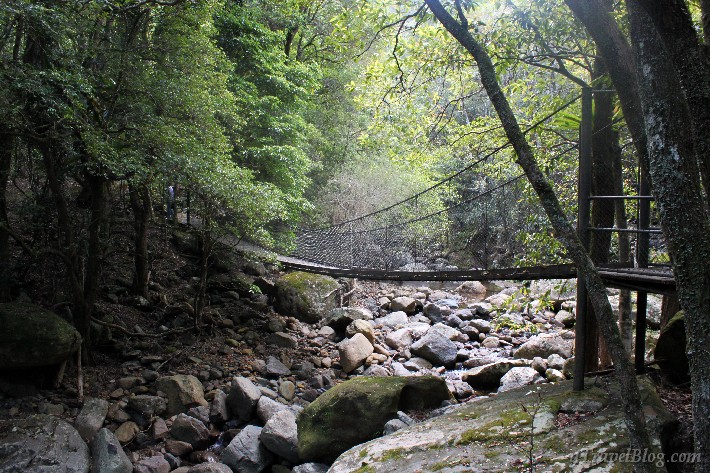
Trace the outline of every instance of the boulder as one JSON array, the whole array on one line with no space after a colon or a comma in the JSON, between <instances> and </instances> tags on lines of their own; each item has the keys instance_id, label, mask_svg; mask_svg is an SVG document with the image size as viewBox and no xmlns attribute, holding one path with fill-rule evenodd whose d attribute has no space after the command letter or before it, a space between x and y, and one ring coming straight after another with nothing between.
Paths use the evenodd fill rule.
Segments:
<instances>
[{"instance_id":1,"label":"boulder","mask_svg":"<svg viewBox=\"0 0 710 473\"><path fill-rule=\"evenodd\" d=\"M438 407L443 401L451 399L444 379L432 376L410 377L398 377L357 377L331 388L306 407L297 418L299 456L305 460L330 462L343 452L353 446L378 436L382 431L387 421L396 417L398 410L412 410Z\"/></svg>"},{"instance_id":2,"label":"boulder","mask_svg":"<svg viewBox=\"0 0 710 473\"><path fill-rule=\"evenodd\" d=\"M106 428L101 428L94 436L90 444L91 452L91 471L95 473L131 473L133 470L133 465L125 453L118 440L112 432Z\"/></svg>"},{"instance_id":3,"label":"boulder","mask_svg":"<svg viewBox=\"0 0 710 473\"><path fill-rule=\"evenodd\" d=\"M402 311L396 311L375 320L376 324L386 327L392 328L396 328L400 326L406 325L409 321L406 313Z\"/></svg>"},{"instance_id":4,"label":"boulder","mask_svg":"<svg viewBox=\"0 0 710 473\"><path fill-rule=\"evenodd\" d=\"M554 422L561 405L567 398L586 394L573 392L570 381L557 384L542 384L536 394L526 387L467 403L445 414L408 427L354 447L340 456L331 466L328 473L349 473L362 472L377 473L431 471L451 472L468 471L492 473L530 470L526 454L513 447L525 445L531 434L534 436L535 472L632 472L634 463L618 463L618 458L630 448L621 401L620 389L616 383L610 383L611 395L602 391L604 397L609 400L607 407L580 422L558 424ZM647 423L654 445L658 446L673 433L674 419L661 402L652 384L641 379L640 386L645 405ZM534 419L530 413L538 406ZM528 412L524 411L521 405L525 405Z\"/></svg>"},{"instance_id":5,"label":"boulder","mask_svg":"<svg viewBox=\"0 0 710 473\"><path fill-rule=\"evenodd\" d=\"M217 390L210 404L209 418L210 422L220 425L228 421L230 417L227 402L227 394L221 390Z\"/></svg>"},{"instance_id":6,"label":"boulder","mask_svg":"<svg viewBox=\"0 0 710 473\"><path fill-rule=\"evenodd\" d=\"M347 337L351 337L358 333L362 334L373 344L375 340L375 335L372 323L364 320L355 320L347 327L345 332Z\"/></svg>"},{"instance_id":7,"label":"boulder","mask_svg":"<svg viewBox=\"0 0 710 473\"><path fill-rule=\"evenodd\" d=\"M198 406L207 406L208 404L204 397L204 389L202 384L195 376L189 375L176 375L158 378L155 383L156 389L165 393L168 401L167 408L167 415L172 416L181 413L187 412L190 408Z\"/></svg>"},{"instance_id":8,"label":"boulder","mask_svg":"<svg viewBox=\"0 0 710 473\"><path fill-rule=\"evenodd\" d=\"M569 328L573 327L576 321L576 318L574 314L566 310L559 310L555 316L555 320L559 323L565 327Z\"/></svg>"},{"instance_id":9,"label":"boulder","mask_svg":"<svg viewBox=\"0 0 710 473\"><path fill-rule=\"evenodd\" d=\"M0 370L20 369L53 365L61 362L77 351L81 344L81 336L73 326L54 313L36 305L24 303L2 303L0 309Z\"/></svg>"},{"instance_id":10,"label":"boulder","mask_svg":"<svg viewBox=\"0 0 710 473\"><path fill-rule=\"evenodd\" d=\"M685 382L689 377L689 363L686 351L686 337L684 317L683 311L679 311L675 316L670 319L661 331L654 352L654 357L657 361L660 368L673 382Z\"/></svg>"},{"instance_id":11,"label":"boulder","mask_svg":"<svg viewBox=\"0 0 710 473\"><path fill-rule=\"evenodd\" d=\"M417 308L417 300L411 297L401 296L393 299L390 303L390 307L392 311L402 311L410 315L415 313Z\"/></svg>"},{"instance_id":12,"label":"boulder","mask_svg":"<svg viewBox=\"0 0 710 473\"><path fill-rule=\"evenodd\" d=\"M219 463L212 461L208 462L202 463L192 466L184 473L233 473L230 467L223 463Z\"/></svg>"},{"instance_id":13,"label":"boulder","mask_svg":"<svg viewBox=\"0 0 710 473\"><path fill-rule=\"evenodd\" d=\"M502 360L476 367L468 371L462 375L462 380L466 382L476 389L496 389L500 384L500 380L507 372L516 367L522 367L527 366L527 362L523 360Z\"/></svg>"},{"instance_id":14,"label":"boulder","mask_svg":"<svg viewBox=\"0 0 710 473\"><path fill-rule=\"evenodd\" d=\"M0 473L15 473L20 471L34 473L88 473L90 468L89 448L76 430L66 422L58 418L46 415L34 415L26 418L0 421Z\"/></svg>"},{"instance_id":15,"label":"boulder","mask_svg":"<svg viewBox=\"0 0 710 473\"><path fill-rule=\"evenodd\" d=\"M479 281L467 281L456 287L455 291L462 295L470 297L475 296L482 296L486 294L486 287Z\"/></svg>"},{"instance_id":16,"label":"boulder","mask_svg":"<svg viewBox=\"0 0 710 473\"><path fill-rule=\"evenodd\" d=\"M423 337L410 346L410 350L412 353L426 359L436 366L440 366L451 367L455 364L457 356L457 348L455 343L450 340L445 336L438 332L429 332Z\"/></svg>"},{"instance_id":17,"label":"boulder","mask_svg":"<svg viewBox=\"0 0 710 473\"><path fill-rule=\"evenodd\" d=\"M161 415L166 411L167 405L166 400L160 396L144 395L136 395L128 399L127 406L128 411L132 414L132 418L138 423L146 426L153 417Z\"/></svg>"},{"instance_id":18,"label":"boulder","mask_svg":"<svg viewBox=\"0 0 710 473\"><path fill-rule=\"evenodd\" d=\"M289 408L283 404L267 397L268 396L262 396L259 400L257 404L257 416L262 423L266 424L272 416L279 412L289 410Z\"/></svg>"},{"instance_id":19,"label":"boulder","mask_svg":"<svg viewBox=\"0 0 710 473\"><path fill-rule=\"evenodd\" d=\"M291 374L291 370L280 361L280 360L273 356L268 356L266 363L266 368L265 373L267 376L274 377L288 376Z\"/></svg>"},{"instance_id":20,"label":"boulder","mask_svg":"<svg viewBox=\"0 0 710 473\"><path fill-rule=\"evenodd\" d=\"M373 353L374 349L369 340L362 333L357 333L352 338L341 341L338 345L338 350L340 358L340 363L344 371L349 373L363 364L367 357Z\"/></svg>"},{"instance_id":21,"label":"boulder","mask_svg":"<svg viewBox=\"0 0 710 473\"><path fill-rule=\"evenodd\" d=\"M179 414L175 419L170 429L170 435L176 440L185 442L191 445L194 450L199 450L207 447L209 440L209 432L203 422L197 419L184 414Z\"/></svg>"},{"instance_id":22,"label":"boulder","mask_svg":"<svg viewBox=\"0 0 710 473\"><path fill-rule=\"evenodd\" d=\"M306 323L316 323L335 308L339 302L339 283L334 279L327 276L303 272L291 272L278 279L275 284L275 299L274 304L277 311L284 315L293 316Z\"/></svg>"},{"instance_id":23,"label":"boulder","mask_svg":"<svg viewBox=\"0 0 710 473\"><path fill-rule=\"evenodd\" d=\"M289 410L283 410L273 414L264 426L261 432L260 439L264 446L273 453L293 463L298 463L299 459L297 427L295 414Z\"/></svg>"},{"instance_id":24,"label":"boulder","mask_svg":"<svg viewBox=\"0 0 710 473\"><path fill-rule=\"evenodd\" d=\"M124 445L130 443L136 436L140 432L140 428L134 421L128 421L123 423L116 429L114 433L119 442Z\"/></svg>"},{"instance_id":25,"label":"boulder","mask_svg":"<svg viewBox=\"0 0 710 473\"><path fill-rule=\"evenodd\" d=\"M572 357L573 345L574 342L573 337L568 337L561 333L543 333L532 337L515 351L514 356L516 358L532 359L536 357L547 358L554 353L566 358Z\"/></svg>"},{"instance_id":26,"label":"boulder","mask_svg":"<svg viewBox=\"0 0 710 473\"><path fill-rule=\"evenodd\" d=\"M222 452L220 456L220 461L230 467L234 472L247 473L260 473L266 469L273 461L273 455L259 440L262 428L252 425L246 425L232 440L229 444Z\"/></svg>"},{"instance_id":27,"label":"boulder","mask_svg":"<svg viewBox=\"0 0 710 473\"><path fill-rule=\"evenodd\" d=\"M401 350L407 347L412 344L413 340L411 330L405 327L392 332L387 335L385 339L385 343L390 347L396 350Z\"/></svg>"},{"instance_id":28,"label":"boulder","mask_svg":"<svg viewBox=\"0 0 710 473\"><path fill-rule=\"evenodd\" d=\"M75 420L74 426L84 440L88 443L103 425L107 415L109 407L108 401L96 398L87 398L79 414Z\"/></svg>"},{"instance_id":29,"label":"boulder","mask_svg":"<svg viewBox=\"0 0 710 473\"><path fill-rule=\"evenodd\" d=\"M373 315L371 311L367 309L359 307L340 307L332 310L323 319L322 323L324 326L328 326L339 332L343 332L350 324L357 320L373 320Z\"/></svg>"},{"instance_id":30,"label":"boulder","mask_svg":"<svg viewBox=\"0 0 710 473\"><path fill-rule=\"evenodd\" d=\"M255 412L257 404L262 395L261 391L248 379L243 377L234 377L227 399L227 404L231 413L237 416L238 420L245 422L250 421Z\"/></svg>"},{"instance_id":31,"label":"boulder","mask_svg":"<svg viewBox=\"0 0 710 473\"><path fill-rule=\"evenodd\" d=\"M501 385L497 391L500 393L508 391L539 382L543 380L542 376L536 370L531 367L514 367L500 378Z\"/></svg>"}]
</instances>

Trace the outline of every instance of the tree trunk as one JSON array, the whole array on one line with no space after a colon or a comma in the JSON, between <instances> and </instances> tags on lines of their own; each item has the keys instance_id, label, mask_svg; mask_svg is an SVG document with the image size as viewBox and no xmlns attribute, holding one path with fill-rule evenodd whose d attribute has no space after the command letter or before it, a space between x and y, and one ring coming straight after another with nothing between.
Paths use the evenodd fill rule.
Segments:
<instances>
[{"instance_id":1,"label":"tree trunk","mask_svg":"<svg viewBox=\"0 0 710 473\"><path fill-rule=\"evenodd\" d=\"M129 194L132 211L134 215L134 274L132 286L132 294L147 297L149 277L148 238L148 232L150 220L152 213L152 205L149 187L143 185L139 185L129 184Z\"/></svg>"},{"instance_id":2,"label":"tree trunk","mask_svg":"<svg viewBox=\"0 0 710 473\"><path fill-rule=\"evenodd\" d=\"M628 429L631 447L636 449L654 451L646 427L639 390L633 366L624 348L606 292L605 286L574 229L568 221L551 185L541 171L535 159L533 152L522 131L498 82L494 66L487 53L468 31L468 24L463 17L460 24L448 13L438 0L426 0L426 3L440 22L451 34L473 57L477 64L482 83L517 154L517 160L537 194L553 227L556 237L565 247L576 266L578 273L585 281L590 299L602 333L607 343L616 368L615 372L622 390L626 425ZM638 472L652 471L652 465L640 463L636 465Z\"/></svg>"},{"instance_id":3,"label":"tree trunk","mask_svg":"<svg viewBox=\"0 0 710 473\"><path fill-rule=\"evenodd\" d=\"M691 374L695 451L701 457L695 468L697 472L710 472L710 362L710 264L710 227L698 171L693 129L688 126L696 118L691 114L675 71L668 62L667 53L656 34L652 22L638 2L627 0L632 41L635 48L649 147L650 167L654 196L658 204L662 229L667 240L675 277L680 305L685 313L687 348ZM710 150L702 149L707 154Z\"/></svg>"},{"instance_id":4,"label":"tree trunk","mask_svg":"<svg viewBox=\"0 0 710 473\"><path fill-rule=\"evenodd\" d=\"M697 148L706 151L697 156L706 196L710 196L710 134L707 129L710 119L710 63L706 52L707 46L701 43L685 0L667 0L663 2L644 0L638 0L638 4L646 10L667 52L666 57L672 64L677 74L678 81L685 95L687 107L692 118L690 122Z\"/></svg>"},{"instance_id":5,"label":"tree trunk","mask_svg":"<svg viewBox=\"0 0 710 473\"><path fill-rule=\"evenodd\" d=\"M0 302L5 302L11 300L10 285L10 262L9 239L9 222L7 212L7 184L11 167L12 157L13 141L11 135L2 133L8 131L3 126L0 130Z\"/></svg>"},{"instance_id":6,"label":"tree trunk","mask_svg":"<svg viewBox=\"0 0 710 473\"><path fill-rule=\"evenodd\" d=\"M611 14L608 6L604 0L564 0L577 18L585 27L594 40L598 53L603 59L610 77L618 93L625 120L629 129L639 160L644 163L647 159L646 137L643 114L638 90L638 81L634 67L633 52L623 32Z\"/></svg>"}]
</instances>

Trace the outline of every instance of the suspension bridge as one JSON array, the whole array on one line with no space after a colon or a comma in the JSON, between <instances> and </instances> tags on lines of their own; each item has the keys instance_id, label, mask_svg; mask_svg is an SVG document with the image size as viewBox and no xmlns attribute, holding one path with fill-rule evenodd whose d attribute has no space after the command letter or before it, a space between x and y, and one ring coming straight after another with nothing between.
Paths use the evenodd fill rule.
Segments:
<instances>
[{"instance_id":1,"label":"suspension bridge","mask_svg":"<svg viewBox=\"0 0 710 473\"><path fill-rule=\"evenodd\" d=\"M365 279L404 281L520 280L570 278L576 277L576 270L554 239L546 216L534 192L516 166L510 165L511 143L504 143L428 188L389 206L367 214L330 225L299 230L294 251L289 256L280 258L281 263L288 268L342 277ZM633 183L635 195L591 195L591 112L583 108L581 131L579 141L565 140L555 147L560 150L547 157L550 162L579 164L577 179L570 181L566 171L551 172L549 177L567 208L577 208L577 215L568 215L569 221L576 221L582 241L589 242L593 235L605 235L610 240L607 261L600 265L600 273L609 286L658 293L671 293L675 288L660 228L652 227L652 199L646 182L636 166L626 166L624 180ZM631 210L625 222L617 222L616 226L595 227L590 224L591 207L595 201L618 201ZM552 118L578 101L578 96L526 129L526 134L539 133L542 126L549 129ZM613 215L605 221L615 222Z\"/></svg>"}]
</instances>

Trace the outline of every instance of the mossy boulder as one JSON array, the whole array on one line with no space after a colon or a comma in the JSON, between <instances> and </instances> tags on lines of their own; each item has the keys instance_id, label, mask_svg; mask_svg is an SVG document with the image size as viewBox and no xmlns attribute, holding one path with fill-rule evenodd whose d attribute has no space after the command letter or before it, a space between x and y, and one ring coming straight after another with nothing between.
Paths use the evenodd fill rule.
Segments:
<instances>
[{"instance_id":1,"label":"mossy boulder","mask_svg":"<svg viewBox=\"0 0 710 473\"><path fill-rule=\"evenodd\" d=\"M419 377L358 377L336 386L319 397L301 412L297 420L299 454L303 460L331 462L340 454L353 446L372 439L381 434L386 422L395 417L398 410L414 410L438 407L444 401L450 399L450 394L443 379L431 376Z\"/></svg>"},{"instance_id":2,"label":"mossy boulder","mask_svg":"<svg viewBox=\"0 0 710 473\"><path fill-rule=\"evenodd\" d=\"M80 347L82 339L80 335L74 327L54 313L36 305L21 303L5 303L0 305L0 370L20 369L47 366L56 364L65 360Z\"/></svg>"},{"instance_id":3,"label":"mossy boulder","mask_svg":"<svg viewBox=\"0 0 710 473\"><path fill-rule=\"evenodd\" d=\"M448 473L467 471L486 472L529 471L528 454L535 455L535 471L556 472L633 472L634 463L614 461L630 448L620 399L622 394L617 383L608 378L599 381L600 387L592 387L582 392L574 392L570 381L541 385L533 389L525 387L450 408L444 415L400 430L390 435L355 446L340 456L329 469L329 473L373 473L399 471L443 472ZM643 377L639 381L647 424L652 439L654 454L660 453L661 444L672 435L677 423L663 405L653 385ZM595 411L571 421L560 412L577 411L578 406Z\"/></svg>"},{"instance_id":4,"label":"mossy boulder","mask_svg":"<svg viewBox=\"0 0 710 473\"><path fill-rule=\"evenodd\" d=\"M686 338L684 315L684 311L679 311L676 315L669 320L660 333L654 352L654 358L658 360L658 364L661 369L672 381L680 383L689 380L689 363L686 351L686 347L687 343Z\"/></svg>"},{"instance_id":5,"label":"mossy boulder","mask_svg":"<svg viewBox=\"0 0 710 473\"><path fill-rule=\"evenodd\" d=\"M278 279L275 284L275 309L284 315L293 316L306 323L316 323L338 306L340 284L334 279L327 276L303 272L291 272Z\"/></svg>"}]
</instances>

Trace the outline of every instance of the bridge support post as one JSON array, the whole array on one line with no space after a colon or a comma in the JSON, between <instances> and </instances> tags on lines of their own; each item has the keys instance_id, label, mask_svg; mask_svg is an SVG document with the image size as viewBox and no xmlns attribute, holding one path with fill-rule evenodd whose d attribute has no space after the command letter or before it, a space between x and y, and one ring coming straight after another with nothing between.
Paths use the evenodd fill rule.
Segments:
<instances>
[{"instance_id":1,"label":"bridge support post","mask_svg":"<svg viewBox=\"0 0 710 473\"><path fill-rule=\"evenodd\" d=\"M645 197L639 200L638 215L638 227L639 231L637 239L637 267L646 269L649 265L650 241L650 237L647 231L650 226L650 199L645 196L650 196L650 188L648 171L642 163L639 164L639 195ZM635 368L637 373L641 374L645 372L645 346L647 322L646 320L647 312L647 292L643 291L637 291L637 308L635 338L634 353Z\"/></svg>"},{"instance_id":2,"label":"bridge support post","mask_svg":"<svg viewBox=\"0 0 710 473\"><path fill-rule=\"evenodd\" d=\"M592 149L591 144L593 120L592 107L592 89L586 86L582 92L582 117L580 131L580 147L578 177L578 209L577 230L584 247L588 249L589 243L589 229L592 164ZM573 390L578 391L584 390L584 377L586 365L586 331L588 312L588 300L586 282L578 276L577 281L577 294L575 336L575 366L573 380Z\"/></svg>"}]
</instances>

